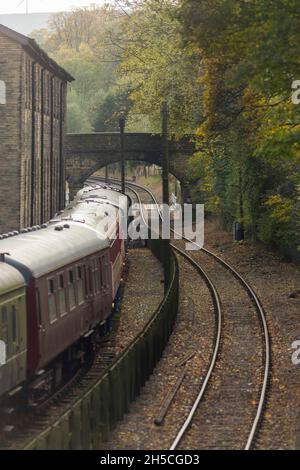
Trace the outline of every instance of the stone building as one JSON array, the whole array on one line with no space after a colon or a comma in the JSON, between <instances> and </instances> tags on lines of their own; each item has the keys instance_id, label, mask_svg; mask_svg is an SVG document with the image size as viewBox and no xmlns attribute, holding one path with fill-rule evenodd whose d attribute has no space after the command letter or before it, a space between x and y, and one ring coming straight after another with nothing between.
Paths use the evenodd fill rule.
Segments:
<instances>
[{"instance_id":1,"label":"stone building","mask_svg":"<svg viewBox=\"0 0 300 470\"><path fill-rule=\"evenodd\" d=\"M55 212L64 206L65 191L64 158L64 146L66 103L67 83L74 79L48 56L35 41L0 24L0 233L14 230L24 227L40 224L52 217Z\"/></svg>"}]
</instances>

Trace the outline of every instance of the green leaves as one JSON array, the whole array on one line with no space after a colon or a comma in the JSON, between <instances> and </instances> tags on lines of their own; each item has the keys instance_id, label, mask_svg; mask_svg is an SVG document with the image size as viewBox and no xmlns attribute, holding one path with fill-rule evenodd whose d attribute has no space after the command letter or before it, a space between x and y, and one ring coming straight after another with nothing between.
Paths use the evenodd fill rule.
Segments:
<instances>
[{"instance_id":1,"label":"green leaves","mask_svg":"<svg viewBox=\"0 0 300 470\"><path fill-rule=\"evenodd\" d=\"M293 80L300 78L300 32L299 28L300 10L297 0L248 0L243 2L234 0L183 0L180 9L183 33L188 43L198 47L202 58L202 67L205 73L202 78L204 92L203 97L205 118L198 131L199 148L206 154L206 165L203 164L203 156L198 156L191 173L195 179L195 171L201 179L202 197L217 195L223 218L230 223L235 219L240 220L251 234L255 234L264 241L280 247L299 244L300 237L299 224L299 196L297 188L300 182L300 108L291 103L291 87ZM207 191L209 181L214 182Z\"/></svg>"},{"instance_id":2,"label":"green leaves","mask_svg":"<svg viewBox=\"0 0 300 470\"><path fill-rule=\"evenodd\" d=\"M177 2L170 0L146 0L142 2L134 1L126 2L130 9L130 14L123 23L122 34L118 41L124 48L118 70L120 74L119 83L129 88L130 92L130 99L133 104L132 115L147 116L152 132L160 132L160 113L162 103L167 100L170 111L170 123L171 131L178 136L193 132L201 113L201 89L199 81L199 57L197 48L184 45L180 31L180 24L177 14Z\"/></svg>"},{"instance_id":3,"label":"green leaves","mask_svg":"<svg viewBox=\"0 0 300 470\"><path fill-rule=\"evenodd\" d=\"M69 132L84 132L116 130L115 119L116 106L120 105L120 91L116 84L114 73L119 60L117 47L110 44L110 33L112 29L117 33L122 19L112 7L98 7L94 5L89 7L76 9L69 13L59 13L52 15L50 22L50 30L42 30L33 32L32 36L45 48L50 55L73 75L75 80L69 88L68 99L67 127Z\"/></svg>"}]
</instances>

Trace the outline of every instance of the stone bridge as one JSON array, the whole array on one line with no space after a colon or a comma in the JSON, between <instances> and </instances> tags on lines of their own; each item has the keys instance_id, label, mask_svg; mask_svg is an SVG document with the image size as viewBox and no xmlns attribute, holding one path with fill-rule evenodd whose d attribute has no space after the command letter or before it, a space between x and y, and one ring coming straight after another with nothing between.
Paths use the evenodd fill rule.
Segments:
<instances>
[{"instance_id":1,"label":"stone bridge","mask_svg":"<svg viewBox=\"0 0 300 470\"><path fill-rule=\"evenodd\" d=\"M65 148L66 170L66 177L69 184L71 198L83 185L85 180L98 170L110 164L119 162L121 158L120 147L120 133L95 133L93 134L68 134L66 137ZM162 162L162 139L161 135L155 134L155 135L143 133L126 133L124 137L125 143L125 160L143 161L161 166ZM187 194L187 164L188 160L196 150L191 138L187 138L178 142L170 141L170 172L181 182L183 194Z\"/></svg>"}]
</instances>

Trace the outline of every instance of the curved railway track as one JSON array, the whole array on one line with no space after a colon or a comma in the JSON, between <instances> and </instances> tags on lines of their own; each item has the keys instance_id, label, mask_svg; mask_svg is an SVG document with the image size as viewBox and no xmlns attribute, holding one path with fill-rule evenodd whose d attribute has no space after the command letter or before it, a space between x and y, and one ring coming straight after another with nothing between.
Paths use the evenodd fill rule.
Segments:
<instances>
[{"instance_id":1,"label":"curved railway track","mask_svg":"<svg viewBox=\"0 0 300 470\"><path fill-rule=\"evenodd\" d=\"M26 409L18 418L18 425L15 429L12 436L0 442L0 450L11 450L9 449L20 450L26 448L30 443L33 437L43 432L45 428L55 422L64 409L70 406L77 401L79 396L83 395L87 388L92 386L96 382L100 375L104 373L115 360L116 354L113 346L116 330L114 329L110 334L102 338L97 346L92 360L80 368L66 383L38 405L32 409Z\"/></svg>"},{"instance_id":2,"label":"curved railway track","mask_svg":"<svg viewBox=\"0 0 300 470\"><path fill-rule=\"evenodd\" d=\"M176 449L185 442L189 440L189 433L193 433L192 424L202 431L201 439L209 446L209 439L203 437L213 425L214 420L218 418L212 409L214 392L210 393L210 398L208 392L213 386L214 381L225 382L227 378L218 371L214 373L216 366L220 361L220 349L224 348L223 355L230 359L228 366L232 368L236 366L234 356L230 352L230 348L220 344L224 327L222 307L219 293L211 277L216 277L221 286L222 296L226 305L228 317L236 308L235 316L231 315L231 320L225 320L225 324L234 321L235 328L232 329L230 334L234 337L234 329L245 332L248 328L247 334L253 335L252 342L255 346L251 356L257 356L257 348L260 353L252 365L250 373L256 376L258 368L261 372L260 378L256 377L256 381L260 381L259 386L253 386L242 366L236 374L244 378L239 383L244 387L250 387L251 391L242 389L240 399L240 406L248 406L249 396L256 397L252 401L252 408L247 412L245 407L245 420L250 424L249 429L245 431L235 419L231 419L233 428L247 437L241 447L247 450L254 449L267 398L267 392L271 366L271 351L269 333L265 313L259 300L252 288L243 277L230 265L217 255L209 250L201 247L188 238L183 237L184 240L197 246L200 253L210 259L210 263L201 259L201 264L195 259L196 255L191 256L172 242L172 247L177 253L185 258L204 278L210 290L216 310L216 329L215 342L209 366L204 380L188 415L178 431L171 445L170 450ZM134 195L142 209L141 214L144 220L142 201L139 192L143 192L155 206L162 221L162 215L159 204L152 191L135 183L126 182L126 186ZM237 299L244 297L242 302L237 306L234 298L232 303L226 294L229 285L233 282L232 277L237 281L236 292L240 289ZM246 301L245 294L256 312L255 325L253 316L248 312L244 315ZM227 384L227 389L224 385L220 398L229 394L239 392L231 384ZM240 354L238 350L236 359L245 362L245 351ZM91 178L87 181L93 184L103 180L98 178ZM213 439L217 440L216 435L220 434L220 429L213 430ZM238 333L235 339L242 344L244 339ZM209 275L202 267L204 263L208 263ZM221 268L221 275L215 276L216 267ZM206 399L208 404L203 413L200 405L205 404ZM230 275L231 279L224 282L225 272ZM110 183L118 185L120 181L111 179ZM230 417L221 413L222 417L230 421ZM202 424L205 417L209 425ZM237 404L233 401L231 412ZM225 448L228 441L225 438ZM259 322L259 329L257 325L257 318ZM200 442L195 448L199 448Z\"/></svg>"},{"instance_id":3,"label":"curved railway track","mask_svg":"<svg viewBox=\"0 0 300 470\"><path fill-rule=\"evenodd\" d=\"M118 351L115 346L115 329L108 337L103 338L96 349L94 359L88 367L79 370L66 384L38 406L31 414L24 413L20 419L20 423L8 438L0 439L0 448L4 450L12 449L16 450L38 448L45 448L58 445L57 442L63 438L60 434L61 421L65 415L69 413L74 414L74 407L81 412L81 402L87 403L87 393L96 387L104 394L106 391L104 378L109 375L112 369L117 371L123 353ZM138 339L144 337L146 329L150 327L151 323L161 311L169 312L168 304L172 299L173 282L176 277L176 267L174 274L167 293L152 317L147 320L127 347L129 349L130 344L138 344ZM71 440L75 439L73 433L77 434L78 426L75 433L71 423L67 439L71 446ZM135 387L139 387L139 383L146 372L141 370L135 377ZM107 415L105 411L104 422L108 421L110 428L112 422L115 418L116 413ZM135 350L132 346L130 359L135 361ZM86 426L91 416L85 416ZM99 384L101 380L104 384L101 389ZM118 413L122 409L118 402ZM78 425L81 429L83 425L80 421ZM55 443L51 442L55 433ZM111 400L116 399L114 394ZM128 394L128 389L123 394ZM109 383L114 379L110 378ZM132 389L129 394L132 395Z\"/></svg>"}]
</instances>

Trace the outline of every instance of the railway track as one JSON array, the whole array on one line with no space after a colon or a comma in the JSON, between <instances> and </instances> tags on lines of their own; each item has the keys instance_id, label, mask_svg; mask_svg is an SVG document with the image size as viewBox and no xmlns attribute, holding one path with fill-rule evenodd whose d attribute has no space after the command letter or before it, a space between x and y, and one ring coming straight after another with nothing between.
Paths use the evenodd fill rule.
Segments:
<instances>
[{"instance_id":1,"label":"railway track","mask_svg":"<svg viewBox=\"0 0 300 470\"><path fill-rule=\"evenodd\" d=\"M87 427L92 418L88 413L82 414L82 406L86 404L90 398L87 398L91 390L101 390L101 394L106 394L107 377L109 377L109 383L117 378L115 375L109 375L111 371L115 372L121 370L122 357L125 351L120 352L120 340L116 338L117 328L114 328L108 337L101 339L96 347L93 361L87 366L80 370L59 390L53 394L30 413L25 413L17 416L20 422L11 434L3 439L1 437L0 448L4 450L11 449L18 450L25 449L54 447L58 445L56 441L62 439L60 432L61 423L66 415L74 416L74 407L85 422L78 421L76 430L73 422L69 424L71 430L66 437L67 441L77 439L77 431L81 428L80 440L75 444L70 441L68 445L82 446L82 441L86 440L83 426ZM136 331L134 338L129 341L126 350L132 346L130 359L135 361L135 345L139 345L139 338L143 338L153 318L160 312L160 308L166 307L164 312L169 312L167 305L172 298L171 293L172 282L153 316L140 325L140 330ZM108 432L106 427L108 421L109 428L122 409L121 405L118 401L114 414L104 412L103 423L101 420L101 434ZM135 388L139 386L139 381L143 379L141 374L137 373L134 384ZM124 392L124 400L129 398L128 388ZM115 395L110 399L117 401ZM56 433L55 442L52 435ZM87 447L91 442L86 442ZM121 343L123 349L124 341ZM174 271L174 280L176 274Z\"/></svg>"},{"instance_id":2,"label":"railway track","mask_svg":"<svg viewBox=\"0 0 300 470\"><path fill-rule=\"evenodd\" d=\"M35 408L30 411L25 411L18 419L19 424L13 432L11 436L4 440L0 444L0 449L9 449L20 450L25 448L30 445L32 438L42 432L48 426L55 422L58 417L63 411L72 406L84 392L96 382L100 375L104 373L114 360L116 356L113 344L116 332L114 329L108 336L103 338L97 346L94 357L91 363L79 369L73 377L63 386Z\"/></svg>"},{"instance_id":3,"label":"railway track","mask_svg":"<svg viewBox=\"0 0 300 470\"><path fill-rule=\"evenodd\" d=\"M216 313L215 340L207 373L188 415L182 424L171 444L170 449L183 448L243 448L247 450L254 448L259 438L259 429L266 403L271 363L271 352L269 335L266 319L262 305L250 285L236 270L217 255L204 248L190 255L179 245L183 242L172 242L172 248L192 265L205 280L213 299ZM161 219L162 217L158 201L150 190L135 183L127 182L127 187L134 195L139 204L142 204L140 192L147 196L147 201L154 204ZM99 183L99 179L90 179L89 183ZM118 185L118 180L109 180L113 184ZM185 241L196 243L184 237ZM226 404L220 410L221 403Z\"/></svg>"}]
</instances>

